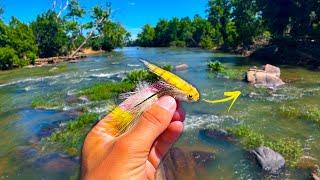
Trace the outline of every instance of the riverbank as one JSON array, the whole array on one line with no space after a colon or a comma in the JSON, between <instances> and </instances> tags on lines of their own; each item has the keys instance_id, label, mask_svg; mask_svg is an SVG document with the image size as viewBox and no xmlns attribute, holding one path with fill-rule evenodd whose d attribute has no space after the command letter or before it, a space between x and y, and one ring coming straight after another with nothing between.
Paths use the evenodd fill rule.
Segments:
<instances>
[{"instance_id":1,"label":"riverbank","mask_svg":"<svg viewBox=\"0 0 320 180\"><path fill-rule=\"evenodd\" d=\"M250 57L254 59L259 59L265 62L276 64L283 64L307 67L316 70L320 70L320 41L312 39L304 39L294 40L290 38L280 38L274 40L268 44L258 48L254 49Z\"/></svg>"},{"instance_id":2,"label":"riverbank","mask_svg":"<svg viewBox=\"0 0 320 180\"><path fill-rule=\"evenodd\" d=\"M49 64L55 64L63 62L69 62L73 63L77 61L87 57L88 56L96 55L101 54L106 52L102 50L94 50L90 48L87 48L82 50L74 56L73 57L69 56L60 56L56 57L40 58L36 59L34 65L35 66L37 67ZM31 67L32 67L32 65L28 66Z\"/></svg>"}]
</instances>

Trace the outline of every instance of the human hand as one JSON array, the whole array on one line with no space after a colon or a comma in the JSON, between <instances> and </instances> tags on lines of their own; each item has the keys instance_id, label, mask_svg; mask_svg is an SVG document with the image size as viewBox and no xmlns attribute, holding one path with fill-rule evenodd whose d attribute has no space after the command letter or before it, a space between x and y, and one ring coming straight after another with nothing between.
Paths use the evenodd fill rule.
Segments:
<instances>
[{"instance_id":1,"label":"human hand","mask_svg":"<svg viewBox=\"0 0 320 180\"><path fill-rule=\"evenodd\" d=\"M131 131L118 138L111 135L112 131L108 125L108 116L99 122L88 134L84 143L82 151L82 164L81 171L83 179L154 179L156 170L161 160L174 142L176 141L183 131L183 127L184 113L175 99L169 96L163 96L148 110L143 113L139 122Z\"/></svg>"}]
</instances>

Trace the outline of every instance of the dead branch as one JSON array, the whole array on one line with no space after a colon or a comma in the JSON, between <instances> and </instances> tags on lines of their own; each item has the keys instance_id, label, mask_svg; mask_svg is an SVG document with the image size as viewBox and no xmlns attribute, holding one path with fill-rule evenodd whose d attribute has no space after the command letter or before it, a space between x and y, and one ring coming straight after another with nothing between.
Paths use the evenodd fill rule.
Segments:
<instances>
[{"instance_id":1,"label":"dead branch","mask_svg":"<svg viewBox=\"0 0 320 180\"><path fill-rule=\"evenodd\" d=\"M57 15L58 19L60 17L64 10L65 11L66 10L69 4L69 0L66 0L66 1L63 7L62 6L62 1L61 3L60 10L58 14Z\"/></svg>"},{"instance_id":2,"label":"dead branch","mask_svg":"<svg viewBox=\"0 0 320 180\"><path fill-rule=\"evenodd\" d=\"M94 27L82 43L70 56L70 57L74 57L82 48L88 41L92 36L94 33L94 32L102 22L105 22L103 21L107 18L106 17L102 17L95 25Z\"/></svg>"}]
</instances>

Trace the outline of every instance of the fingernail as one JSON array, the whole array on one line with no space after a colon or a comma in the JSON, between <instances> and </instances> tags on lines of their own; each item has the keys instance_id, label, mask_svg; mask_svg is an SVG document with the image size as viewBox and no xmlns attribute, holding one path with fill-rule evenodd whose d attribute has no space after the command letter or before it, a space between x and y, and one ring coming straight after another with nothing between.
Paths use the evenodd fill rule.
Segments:
<instances>
[{"instance_id":1,"label":"fingernail","mask_svg":"<svg viewBox=\"0 0 320 180\"><path fill-rule=\"evenodd\" d=\"M170 96L164 96L162 97L158 100L156 104L158 104L158 105L166 110L172 114L175 112L177 104L176 106L176 102L174 98Z\"/></svg>"}]
</instances>

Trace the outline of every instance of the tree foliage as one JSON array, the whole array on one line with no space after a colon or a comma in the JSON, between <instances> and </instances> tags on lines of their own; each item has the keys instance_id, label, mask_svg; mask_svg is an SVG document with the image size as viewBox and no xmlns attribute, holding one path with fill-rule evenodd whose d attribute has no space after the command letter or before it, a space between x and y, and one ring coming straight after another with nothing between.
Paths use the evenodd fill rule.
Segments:
<instances>
[{"instance_id":1,"label":"tree foliage","mask_svg":"<svg viewBox=\"0 0 320 180\"><path fill-rule=\"evenodd\" d=\"M62 55L66 55L69 51L68 46L68 40L66 32L64 30L62 19L58 18L56 13L50 10L38 16L35 21L30 24L33 29L39 49L39 56L42 57L50 57Z\"/></svg>"},{"instance_id":2,"label":"tree foliage","mask_svg":"<svg viewBox=\"0 0 320 180\"><path fill-rule=\"evenodd\" d=\"M208 12L208 20L216 30L220 32L222 39L225 44L229 43L228 39L230 39L230 35L228 29L232 29L231 25L233 24L231 23L230 23L232 19L232 11L231 13L232 8L232 4L231 0L209 0L208 5L207 14Z\"/></svg>"},{"instance_id":3,"label":"tree foliage","mask_svg":"<svg viewBox=\"0 0 320 180\"><path fill-rule=\"evenodd\" d=\"M267 24L269 29L273 34L275 36L285 36L298 37L315 36L319 38L319 31L320 14L319 16L320 2L317 0L284 0L280 1L274 0L258 0L258 4L260 9L262 13L263 18Z\"/></svg>"},{"instance_id":4,"label":"tree foliage","mask_svg":"<svg viewBox=\"0 0 320 180\"><path fill-rule=\"evenodd\" d=\"M17 55L16 56L16 52L13 48L6 46L8 47L0 47L0 69L2 70L11 69L13 66L15 62L19 61L19 59Z\"/></svg>"},{"instance_id":5,"label":"tree foliage","mask_svg":"<svg viewBox=\"0 0 320 180\"><path fill-rule=\"evenodd\" d=\"M37 47L34 35L32 29L28 25L21 23L17 18L13 17L8 25L6 25L0 20L0 44L1 52L0 50L1 62L1 69L9 69L13 67L19 67L30 64L34 63L37 53ZM9 59L3 59L7 57Z\"/></svg>"},{"instance_id":6,"label":"tree foliage","mask_svg":"<svg viewBox=\"0 0 320 180\"><path fill-rule=\"evenodd\" d=\"M189 17L181 18L182 19L174 18L169 21L162 19L157 23L155 27L148 25L144 26L141 33L139 33L137 38L136 43L141 46L148 46L163 47L168 46L183 47L187 46L188 47L195 47L212 48L216 46L220 41L214 39L216 32L211 25L207 20L199 16L195 16L191 21Z\"/></svg>"},{"instance_id":7,"label":"tree foliage","mask_svg":"<svg viewBox=\"0 0 320 180\"><path fill-rule=\"evenodd\" d=\"M67 13L64 18L64 24L66 32L70 40L70 48L72 49L77 48L81 43L81 39L83 42L83 39L82 30L87 28L88 26L85 25L79 22L81 21L79 21L85 14L85 10L82 8L77 0L70 0L72 1L68 4L67 11L68 9Z\"/></svg>"},{"instance_id":8,"label":"tree foliage","mask_svg":"<svg viewBox=\"0 0 320 180\"><path fill-rule=\"evenodd\" d=\"M153 46L154 41L155 37L155 31L153 27L148 24L147 24L142 28L142 32L138 34L138 44L141 46L145 47L149 47Z\"/></svg>"},{"instance_id":9,"label":"tree foliage","mask_svg":"<svg viewBox=\"0 0 320 180\"><path fill-rule=\"evenodd\" d=\"M102 28L101 45L101 49L106 51L110 51L116 48L117 47L122 47L124 46L127 39L130 35L119 23L116 23L109 21L105 23L104 23Z\"/></svg>"}]
</instances>

